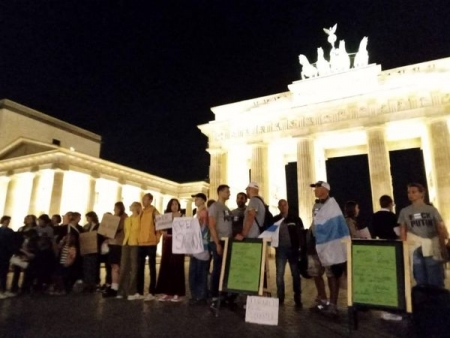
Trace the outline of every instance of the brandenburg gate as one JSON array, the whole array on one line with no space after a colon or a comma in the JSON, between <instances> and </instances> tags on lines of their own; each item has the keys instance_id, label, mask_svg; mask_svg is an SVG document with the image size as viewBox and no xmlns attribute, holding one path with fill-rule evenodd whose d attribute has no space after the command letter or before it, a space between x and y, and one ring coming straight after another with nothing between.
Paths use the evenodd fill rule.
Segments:
<instances>
[{"instance_id":1,"label":"brandenburg gate","mask_svg":"<svg viewBox=\"0 0 450 338\"><path fill-rule=\"evenodd\" d=\"M217 185L224 183L229 184L234 194L243 190L250 179L260 183L262 196L272 209L276 208L278 199L286 197L286 182L285 165L290 162L297 162L299 212L307 227L310 223L313 197L309 184L318 180L327 180L325 161L334 157L367 154L368 158L373 207L378 210L378 198L384 194L393 195L389 151L413 148L422 148L430 202L439 209L448 227L450 223L450 141L449 130L450 106L450 58L446 58L383 71L380 65L370 63L367 50L368 40L365 36L361 41L358 52L354 56L346 51L345 42L341 40L336 48L336 26L325 29L331 46L328 59L324 57L324 50L318 47L317 62L310 64L305 55L300 55L299 60L302 67L301 79L288 85L288 91L276 94L228 104L212 108L216 119L198 127L209 139L208 151L211 155L210 170L210 197L215 198Z\"/></svg>"}]
</instances>

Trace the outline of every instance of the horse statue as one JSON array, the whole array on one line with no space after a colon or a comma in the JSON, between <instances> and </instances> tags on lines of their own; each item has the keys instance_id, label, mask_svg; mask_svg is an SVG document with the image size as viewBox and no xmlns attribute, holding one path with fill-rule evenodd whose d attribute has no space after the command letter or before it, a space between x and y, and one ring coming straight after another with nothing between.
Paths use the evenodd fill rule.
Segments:
<instances>
[{"instance_id":1,"label":"horse statue","mask_svg":"<svg viewBox=\"0 0 450 338\"><path fill-rule=\"evenodd\" d=\"M369 57L367 49L368 37L363 37L363 38L360 43L358 52L357 53L354 59L354 63L353 67L355 68L364 67L368 65Z\"/></svg>"},{"instance_id":2,"label":"horse statue","mask_svg":"<svg viewBox=\"0 0 450 338\"><path fill-rule=\"evenodd\" d=\"M305 55L301 54L300 56L299 54L299 61L302 66L301 77L302 80L306 78L308 78L317 77L318 73L317 69L312 65L309 62Z\"/></svg>"},{"instance_id":3,"label":"horse statue","mask_svg":"<svg viewBox=\"0 0 450 338\"><path fill-rule=\"evenodd\" d=\"M339 70L342 71L346 71L350 69L350 65L351 63L350 58L346 50L345 42L344 40L340 40L339 45Z\"/></svg>"},{"instance_id":4,"label":"horse statue","mask_svg":"<svg viewBox=\"0 0 450 338\"><path fill-rule=\"evenodd\" d=\"M330 29L323 28L324 32L328 35L328 37L327 41L331 44L333 50L335 47L335 43L337 39L337 36L335 35L337 28L337 24L333 25L335 26L328 28Z\"/></svg>"},{"instance_id":5,"label":"horse statue","mask_svg":"<svg viewBox=\"0 0 450 338\"><path fill-rule=\"evenodd\" d=\"M329 62L324 58L324 52L321 46L317 49L318 57L316 65L319 75L322 76L330 74L331 71Z\"/></svg>"}]
</instances>

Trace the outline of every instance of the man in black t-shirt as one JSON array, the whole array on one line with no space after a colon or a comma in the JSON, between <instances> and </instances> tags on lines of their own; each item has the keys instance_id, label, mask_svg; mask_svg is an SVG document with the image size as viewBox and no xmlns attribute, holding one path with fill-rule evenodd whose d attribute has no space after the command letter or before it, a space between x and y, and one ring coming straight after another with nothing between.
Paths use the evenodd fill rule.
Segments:
<instances>
[{"instance_id":1,"label":"man in black t-shirt","mask_svg":"<svg viewBox=\"0 0 450 338\"><path fill-rule=\"evenodd\" d=\"M243 192L241 192L237 194L236 199L237 208L231 211L232 219L233 237L237 234L242 232L243 228L243 223L245 214L247 199L247 195Z\"/></svg>"},{"instance_id":2,"label":"man in black t-shirt","mask_svg":"<svg viewBox=\"0 0 450 338\"><path fill-rule=\"evenodd\" d=\"M392 212L393 208L393 201L391 197L387 195L384 195L380 197L379 201L381 209L373 215L372 223L373 235L375 238L384 239L389 239L394 240L399 238L395 231L399 231L396 215Z\"/></svg>"}]
</instances>

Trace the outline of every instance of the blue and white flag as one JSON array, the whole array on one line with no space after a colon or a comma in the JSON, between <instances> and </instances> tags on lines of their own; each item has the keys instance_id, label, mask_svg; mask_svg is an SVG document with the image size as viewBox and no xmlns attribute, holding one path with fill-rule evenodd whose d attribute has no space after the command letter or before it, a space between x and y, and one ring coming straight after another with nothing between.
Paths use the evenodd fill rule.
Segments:
<instances>
[{"instance_id":1,"label":"blue and white flag","mask_svg":"<svg viewBox=\"0 0 450 338\"><path fill-rule=\"evenodd\" d=\"M323 266L330 266L336 264L343 263L347 261L346 243L344 243L344 240L350 240L349 230L340 208L334 198L330 198L317 213L314 217L315 234L316 242L316 251Z\"/></svg>"},{"instance_id":2,"label":"blue and white flag","mask_svg":"<svg viewBox=\"0 0 450 338\"><path fill-rule=\"evenodd\" d=\"M284 219L283 217L282 219L277 222L273 225L269 227L257 237L260 238L266 238L270 239L270 245L275 248L278 247L279 241L279 229L281 224Z\"/></svg>"}]
</instances>

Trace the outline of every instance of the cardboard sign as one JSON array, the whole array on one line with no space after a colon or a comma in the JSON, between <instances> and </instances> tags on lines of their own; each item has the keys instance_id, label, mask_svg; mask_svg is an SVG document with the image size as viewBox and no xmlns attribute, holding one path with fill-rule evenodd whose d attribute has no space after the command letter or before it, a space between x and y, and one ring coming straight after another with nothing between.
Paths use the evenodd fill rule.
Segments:
<instances>
[{"instance_id":1,"label":"cardboard sign","mask_svg":"<svg viewBox=\"0 0 450 338\"><path fill-rule=\"evenodd\" d=\"M104 214L102 220L98 229L98 234L102 235L108 238L114 239L120 222L120 217L111 215L109 214Z\"/></svg>"},{"instance_id":2,"label":"cardboard sign","mask_svg":"<svg viewBox=\"0 0 450 338\"><path fill-rule=\"evenodd\" d=\"M196 254L200 253L204 251L203 240L202 236L199 222L196 217L177 217L173 219L172 232L172 252L179 254Z\"/></svg>"},{"instance_id":3,"label":"cardboard sign","mask_svg":"<svg viewBox=\"0 0 450 338\"><path fill-rule=\"evenodd\" d=\"M80 253L82 256L88 254L98 253L97 236L97 231L92 231L90 232L80 233L79 239L80 245Z\"/></svg>"},{"instance_id":4,"label":"cardboard sign","mask_svg":"<svg viewBox=\"0 0 450 338\"><path fill-rule=\"evenodd\" d=\"M157 231L161 230L168 229L172 228L172 224L173 222L172 217L172 213L165 213L167 214L157 215L155 218L155 228Z\"/></svg>"},{"instance_id":5,"label":"cardboard sign","mask_svg":"<svg viewBox=\"0 0 450 338\"><path fill-rule=\"evenodd\" d=\"M257 296L248 296L246 304L246 312L245 321L251 323L266 325L272 325L274 326L278 325L279 302L278 298L263 297Z\"/></svg>"}]
</instances>

